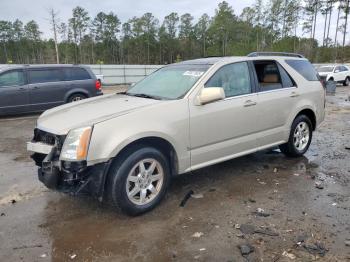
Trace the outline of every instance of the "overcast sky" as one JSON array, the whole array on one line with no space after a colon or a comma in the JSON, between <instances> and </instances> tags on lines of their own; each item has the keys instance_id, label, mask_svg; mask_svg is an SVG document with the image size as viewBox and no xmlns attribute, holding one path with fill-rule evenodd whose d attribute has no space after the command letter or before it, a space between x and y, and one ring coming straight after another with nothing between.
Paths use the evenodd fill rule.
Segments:
<instances>
[{"instance_id":1,"label":"overcast sky","mask_svg":"<svg viewBox=\"0 0 350 262\"><path fill-rule=\"evenodd\" d=\"M89 13L90 17L94 17L98 12L102 11L107 13L111 11L117 14L122 23L135 16L140 16L147 12L152 12L161 22L166 15L172 12L178 12L180 15L189 11L197 20L203 13L207 13L212 17L218 4L221 0L102 0L98 1L94 0L0 0L0 20L6 20L13 21L18 18L25 23L33 19L38 22L44 38L52 37L48 20L48 9L53 8L59 12L59 16L62 22L66 22L72 15L72 9L79 5L86 9ZM239 15L244 7L252 5L256 0L226 0L233 8L236 14ZM321 14L319 17L316 33L318 39L322 39L322 34L323 20ZM331 25L331 37L333 37L336 20L336 14L334 14ZM341 38L339 34L338 42Z\"/></svg>"}]
</instances>

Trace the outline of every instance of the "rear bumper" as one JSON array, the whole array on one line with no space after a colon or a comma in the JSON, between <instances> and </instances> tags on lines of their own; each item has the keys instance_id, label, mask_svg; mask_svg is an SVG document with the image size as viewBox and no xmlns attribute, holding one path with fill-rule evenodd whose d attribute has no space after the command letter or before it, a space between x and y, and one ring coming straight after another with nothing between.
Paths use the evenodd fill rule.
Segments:
<instances>
[{"instance_id":1,"label":"rear bumper","mask_svg":"<svg viewBox=\"0 0 350 262\"><path fill-rule=\"evenodd\" d=\"M86 166L86 161L76 162L66 162L62 161L59 164L54 161L48 161L46 159L42 162L42 166L38 170L38 178L48 188L61 192L68 193L74 195L87 194L96 198L102 202L104 193L105 183L110 162L101 163L91 166Z\"/></svg>"}]
</instances>

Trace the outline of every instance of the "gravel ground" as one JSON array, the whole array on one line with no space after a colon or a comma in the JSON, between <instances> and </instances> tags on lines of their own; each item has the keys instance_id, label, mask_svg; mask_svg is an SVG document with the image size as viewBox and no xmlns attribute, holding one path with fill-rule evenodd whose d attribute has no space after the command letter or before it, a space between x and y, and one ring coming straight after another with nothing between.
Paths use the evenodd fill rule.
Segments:
<instances>
[{"instance_id":1,"label":"gravel ground","mask_svg":"<svg viewBox=\"0 0 350 262\"><path fill-rule=\"evenodd\" d=\"M327 97L327 119L315 133L310 149L304 157L297 159L288 159L277 150L264 151L226 162L175 178L165 200L154 211L136 218L127 217L87 197L73 197L48 190L37 179L36 168L26 152L25 142L31 139L37 115L0 119L0 261L182 261L350 261L350 207L350 115L349 88L339 87L336 95ZM183 208L178 205L191 189L197 198L191 197ZM104 87L105 94L120 91L121 87ZM314 187L320 183L320 189Z\"/></svg>"}]
</instances>

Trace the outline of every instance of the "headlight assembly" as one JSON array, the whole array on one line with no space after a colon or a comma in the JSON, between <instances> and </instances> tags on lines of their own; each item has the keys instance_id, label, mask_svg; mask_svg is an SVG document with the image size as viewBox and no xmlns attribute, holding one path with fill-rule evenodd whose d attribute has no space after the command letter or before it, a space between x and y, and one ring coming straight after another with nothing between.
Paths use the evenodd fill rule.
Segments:
<instances>
[{"instance_id":1,"label":"headlight assembly","mask_svg":"<svg viewBox=\"0 0 350 262\"><path fill-rule=\"evenodd\" d=\"M75 161L77 161L86 160L92 131L92 127L90 127L92 126L74 129L69 132L64 142L61 153L60 158L60 160Z\"/></svg>"}]
</instances>

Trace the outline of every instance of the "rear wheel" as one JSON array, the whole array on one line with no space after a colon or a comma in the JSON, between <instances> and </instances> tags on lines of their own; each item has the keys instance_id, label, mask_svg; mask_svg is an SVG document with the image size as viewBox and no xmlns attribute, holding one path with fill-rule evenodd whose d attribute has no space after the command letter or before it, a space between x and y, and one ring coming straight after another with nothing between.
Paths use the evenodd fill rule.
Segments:
<instances>
[{"instance_id":1,"label":"rear wheel","mask_svg":"<svg viewBox=\"0 0 350 262\"><path fill-rule=\"evenodd\" d=\"M350 78L348 77L347 76L343 83L343 86L349 86L350 84Z\"/></svg>"},{"instance_id":2,"label":"rear wheel","mask_svg":"<svg viewBox=\"0 0 350 262\"><path fill-rule=\"evenodd\" d=\"M308 149L310 145L312 138L312 132L313 128L310 120L307 116L303 115L299 115L294 120L292 125L288 142L284 144L279 147L282 152L286 155L290 157L299 157L303 155Z\"/></svg>"},{"instance_id":3,"label":"rear wheel","mask_svg":"<svg viewBox=\"0 0 350 262\"><path fill-rule=\"evenodd\" d=\"M69 97L68 100L69 104L71 102L74 102L82 100L87 98L87 96L83 94L77 93L79 94L74 94Z\"/></svg>"},{"instance_id":4,"label":"rear wheel","mask_svg":"<svg viewBox=\"0 0 350 262\"><path fill-rule=\"evenodd\" d=\"M166 191L170 182L170 171L168 162L166 158L161 152L154 148L148 147L145 147L134 150L130 150L118 159L111 169L109 175L109 198L114 206L118 207L124 212L130 215L138 215L149 211L158 205L166 193Z\"/></svg>"}]
</instances>

